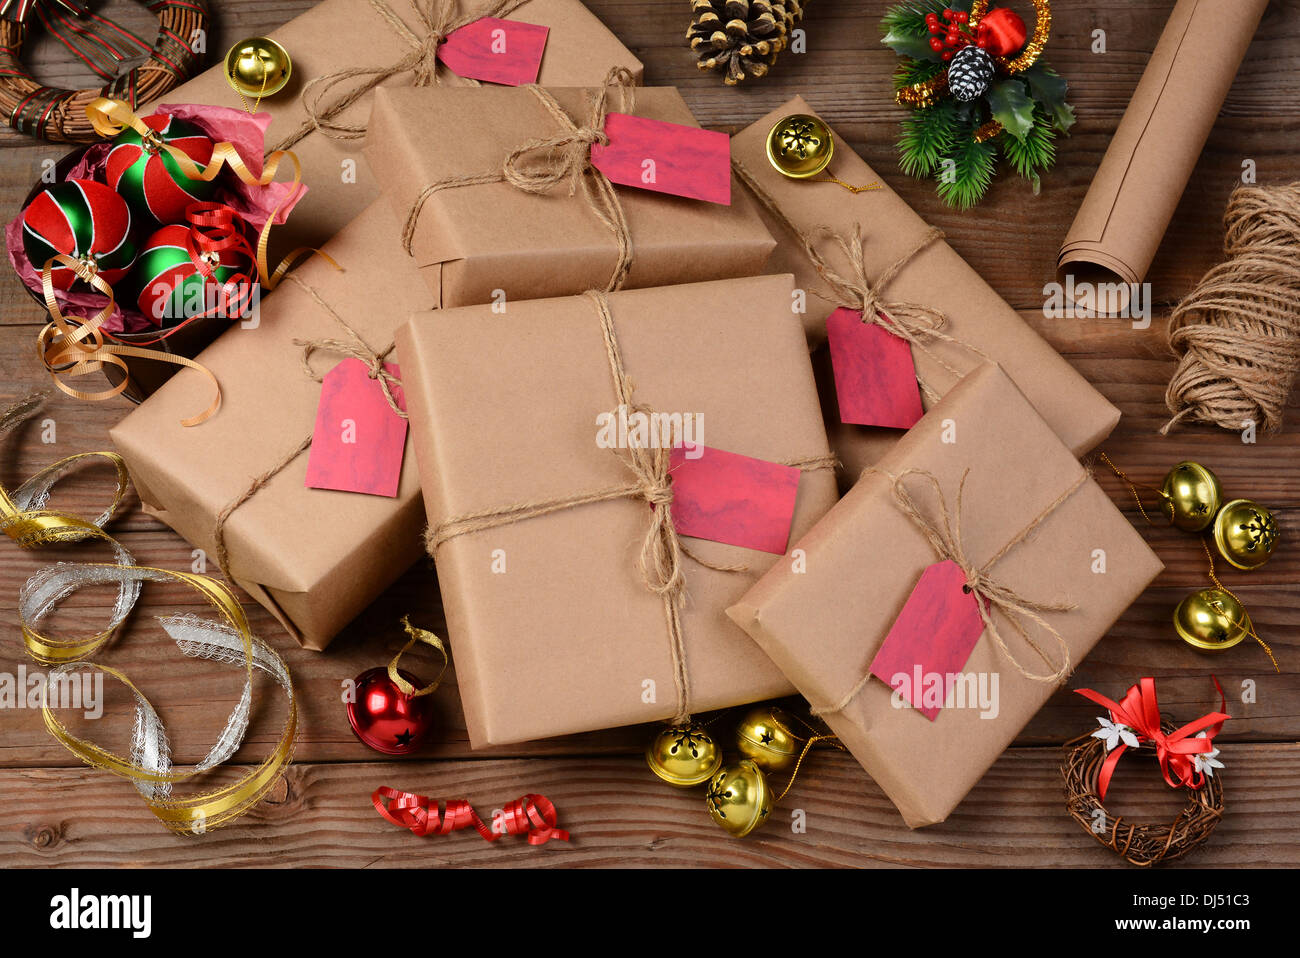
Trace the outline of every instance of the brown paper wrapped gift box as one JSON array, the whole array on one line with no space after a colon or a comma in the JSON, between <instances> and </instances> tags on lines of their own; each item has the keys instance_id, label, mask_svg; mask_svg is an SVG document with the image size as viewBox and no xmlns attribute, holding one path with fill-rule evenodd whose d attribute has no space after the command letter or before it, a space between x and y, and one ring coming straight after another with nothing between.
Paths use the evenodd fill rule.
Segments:
<instances>
[{"instance_id":1,"label":"brown paper wrapped gift box","mask_svg":"<svg viewBox=\"0 0 1300 958\"><path fill-rule=\"evenodd\" d=\"M530 89L482 86L478 88L383 89L377 93L367 137L366 156L396 214L405 220L416 212L410 250L441 307L489 304L498 288L511 300L573 295L592 288L606 288L618 260L618 243L609 226L602 222L581 190L571 194L567 181L546 193L530 193L502 181L446 188L420 201L421 192L431 184L501 170L509 154L527 142L553 137L562 132L542 100ZM639 288L754 275L762 271L775 245L750 196L733 184L730 207L623 186L613 187L627 219L633 257L624 288ZM675 88L637 88L632 112L639 116L695 127L699 125ZM586 123L596 89L551 89L547 91L576 123ZM610 111L622 112L615 95ZM472 130L472 137L447 133Z\"/></svg>"},{"instance_id":2,"label":"brown paper wrapped gift box","mask_svg":"<svg viewBox=\"0 0 1300 958\"><path fill-rule=\"evenodd\" d=\"M407 269L397 255L397 229L383 203L374 204L323 248L346 269L340 273L316 256L300 264L289 279L263 302L257 328L232 327L198 357L219 378L223 404L215 417L199 426L183 428L178 421L209 403L211 385L195 371L183 370L111 430L111 440L126 460L145 510L168 524L216 563L216 517L249 489L251 482L294 452L313 431L321 386L302 370L303 348L293 340L350 339L347 333L303 286L313 290L357 331L373 351L391 346L396 326L414 311L427 308L429 296L415 269ZM308 454L304 450L231 514L224 528L233 580L269 609L301 645L319 650L420 556L423 516L418 475L409 437L396 499L304 487ZM326 350L313 357L313 369L323 374L344 357Z\"/></svg>"},{"instance_id":3,"label":"brown paper wrapped gift box","mask_svg":"<svg viewBox=\"0 0 1300 958\"><path fill-rule=\"evenodd\" d=\"M388 0L383 4L360 0L324 0L269 35L287 48L293 60L293 78L283 91L262 100L257 109L274 117L266 139L268 148L284 144L308 118L299 94L312 79L357 67L390 67L411 54L413 47L379 12L383 5L419 39L427 32L416 14L416 5L429 6L431 0ZM348 224L379 196L379 183L362 160L360 139L337 139L317 130L292 144L312 192L277 236L288 247L302 243L318 245ZM572 86L601 83L611 66L625 66L639 79L643 66L579 0L529 0L511 12L507 18L550 27L538 80L542 85ZM239 98L226 79L220 63L165 96L166 102L211 104L242 108ZM332 121L337 124L365 126L374 96L367 93ZM460 0L459 10L469 14L492 9L492 0ZM385 86L408 86L416 82L413 71L384 80ZM439 66L438 83L458 87L466 82ZM359 77L338 88L340 94L365 80ZM433 0L432 9L440 9L443 0Z\"/></svg>"},{"instance_id":4,"label":"brown paper wrapped gift box","mask_svg":"<svg viewBox=\"0 0 1300 958\"><path fill-rule=\"evenodd\" d=\"M919 303L939 309L947 319L941 332L968 346L934 340L924 350L912 349L918 375L940 395L956 382L945 364L963 373L987 359L999 363L1070 450L1079 456L1101 442L1118 422L1119 412L1022 319L953 249L940 239L919 250L880 293L883 300ZM731 155L743 175L770 198L782 215L761 210L778 242L768 269L793 272L797 286L807 292L807 311L802 315L811 347L825 343L825 319L838 305L822 294L829 292L792 229L809 235L823 226L848 239L860 225L864 246L866 272L871 283L921 242L930 227L837 135L831 172L851 185L879 182L882 188L853 195L834 183L787 179L775 170L766 157L767 133L778 120L792 113L815 113L803 99L797 96L734 136ZM900 436L900 431L841 424L835 404L829 356L823 347L813 361L827 401L826 424L833 448L844 464L844 476L853 477L884 454ZM825 238L816 245L836 272L848 274L848 261Z\"/></svg>"},{"instance_id":5,"label":"brown paper wrapped gift box","mask_svg":"<svg viewBox=\"0 0 1300 958\"><path fill-rule=\"evenodd\" d=\"M1161 561L1000 369L988 363L969 374L880 460L875 469L896 476L908 469L926 470L937 478L950 511L968 469L959 525L965 554L975 568L987 562L1082 478L1082 483L1000 559L988 574L1033 602L1074 604L1073 610L1043 613L1064 639L1074 668L1161 570ZM867 474L795 547L806 551L806 575L775 567L727 613L760 644L815 708L838 705L864 674L923 570L939 560L931 543L895 502L891 480L875 471ZM944 707L932 723L917 710L893 707L891 687L872 676L842 710L827 712L826 721L913 827L941 822L948 816L1055 690L1056 684L1026 677L999 651L986 630L977 643L962 673L998 677L997 715L983 718L979 709ZM1050 673L1057 667L1055 642L1036 628L1033 633L1052 660L1044 664L996 610L992 613L1013 655L1032 673ZM940 508L930 490L919 480L906 486L926 514L937 515ZM1098 550L1104 550L1105 573L1097 573ZM955 442L944 441L949 427L955 431Z\"/></svg>"},{"instance_id":6,"label":"brown paper wrapped gift box","mask_svg":"<svg viewBox=\"0 0 1300 958\"><path fill-rule=\"evenodd\" d=\"M471 742L477 747L668 718L677 711L676 682L664 601L648 589L637 564L653 513L646 500L630 497L575 506L449 539L436 549L438 572ZM484 305L416 315L397 335L431 529L454 517L627 483L632 477L622 451L597 446L597 416L618 406L598 311L589 296L511 302L503 315ZM635 385L635 401L662 413L699 413L704 445L778 462L828 454L802 330L790 310L791 276L785 275L611 293L608 299L627 374ZM747 571L718 571L684 558L686 599L681 618L690 710L702 711L787 694L790 683L724 613L768 566L787 561L775 555L689 538L688 550L711 564L744 565ZM834 476L826 468L802 472L790 542L806 532L836 499Z\"/></svg>"}]
</instances>

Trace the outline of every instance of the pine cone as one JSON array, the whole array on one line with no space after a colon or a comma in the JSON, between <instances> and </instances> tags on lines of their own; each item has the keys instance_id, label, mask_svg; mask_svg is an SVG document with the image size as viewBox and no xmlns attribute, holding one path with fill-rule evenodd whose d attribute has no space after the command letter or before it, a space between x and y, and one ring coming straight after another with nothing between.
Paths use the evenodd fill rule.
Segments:
<instances>
[{"instance_id":1,"label":"pine cone","mask_svg":"<svg viewBox=\"0 0 1300 958\"><path fill-rule=\"evenodd\" d=\"M725 84L734 86L747 76L763 77L775 61L777 54L789 45L791 30L804 14L800 0L692 0L692 24L687 33L691 48L698 56L698 65L701 70L726 69Z\"/></svg>"}]
</instances>

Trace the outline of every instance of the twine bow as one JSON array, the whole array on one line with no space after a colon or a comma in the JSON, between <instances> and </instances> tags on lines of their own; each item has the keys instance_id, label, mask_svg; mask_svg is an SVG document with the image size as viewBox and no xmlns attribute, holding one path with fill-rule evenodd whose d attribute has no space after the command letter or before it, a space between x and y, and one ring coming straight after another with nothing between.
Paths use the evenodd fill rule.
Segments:
<instances>
[{"instance_id":1,"label":"twine bow","mask_svg":"<svg viewBox=\"0 0 1300 958\"><path fill-rule=\"evenodd\" d=\"M632 243L629 224L617 194L607 176L591 164L591 146L608 143L604 127L613 94L618 96L620 113L634 110L635 78L625 67L613 67L590 106L586 122L579 126L548 91L537 85L527 86L560 128L555 135L530 139L509 152L500 170L448 177L426 185L412 202L401 237L404 249L410 255L420 215L430 196L449 188L504 182L530 194L545 194L567 180L571 197L580 190L595 215L615 237L618 255L605 292L621 289L632 265Z\"/></svg>"},{"instance_id":2,"label":"twine bow","mask_svg":"<svg viewBox=\"0 0 1300 958\"><path fill-rule=\"evenodd\" d=\"M1060 683L1070 674L1072 667L1069 647L1058 630L1043 618L1043 613L1071 611L1077 606L1071 602L1048 603L1027 598L992 574L992 568L1013 549L1021 543L1087 480L1085 472L987 561L978 565L966 554L961 535L961 518L964 488L970 470L965 471L959 484L954 509L949 509L937 477L924 469L910 468L896 475L873 468L864 471L863 477L875 473L889 478L895 503L925 537L941 561L953 561L967 578L964 588L974 595L984 630L1001 654L1025 678L1039 682ZM1012 653L1000 631L993 613L995 609L1052 671L1044 673L1032 672ZM907 489L907 479L917 475L932 488L938 505L937 518L921 509ZM833 705L812 710L815 715L842 711L868 683L872 673L868 671L845 696ZM1058 655L1056 664L1030 633L1031 624L1055 639Z\"/></svg>"},{"instance_id":3,"label":"twine bow","mask_svg":"<svg viewBox=\"0 0 1300 958\"><path fill-rule=\"evenodd\" d=\"M686 595L682 556L717 571L740 572L746 567L714 564L685 549L672 518L671 449L630 444L625 456L613 451L635 476L631 481L610 487L547 500L536 500L450 517L431 527L425 535L429 553L436 556L437 548L453 538L584 505L627 498L640 499L651 505L650 520L637 563L647 589L662 598L673 666L678 709L672 721L685 722L690 716L690 687L680 613ZM649 414L649 407L635 403L634 390L625 368L606 294L593 290L585 294L597 312L614 389L619 405ZM807 469L834 468L836 461L831 455L789 461L785 464Z\"/></svg>"},{"instance_id":4,"label":"twine bow","mask_svg":"<svg viewBox=\"0 0 1300 958\"><path fill-rule=\"evenodd\" d=\"M498 0L480 13L460 14L458 0L411 0L410 5L423 32L418 33L410 29L385 0L369 0L371 6L412 49L402 58L389 66L347 69L315 78L303 88L301 99L308 118L276 148L288 149L315 130L335 139L358 139L365 135L365 124L344 124L335 121L341 113L377 86L389 79L407 73L413 73L413 85L421 87L439 83L437 49L454 31L484 17L505 18L527 0ZM321 103L327 95L350 81L359 81L326 103ZM466 80L468 84L477 85L476 81Z\"/></svg>"},{"instance_id":5,"label":"twine bow","mask_svg":"<svg viewBox=\"0 0 1300 958\"><path fill-rule=\"evenodd\" d=\"M1230 716L1225 712L1226 698L1217 677L1212 677L1221 699L1220 711L1209 713L1171 732L1164 732L1159 710L1154 678L1144 677L1128 689L1122 701L1117 703L1090 689L1076 689L1077 693L1109 710L1112 721L1128 726L1136 735L1140 745L1145 743L1154 746L1163 777L1170 787L1202 788L1204 776L1194 760L1194 756L1213 752L1213 740ZM1107 789L1119 760L1129 746L1121 742L1107 756L1099 772L1097 787L1098 797L1104 800ZM1204 737L1196 736L1203 731Z\"/></svg>"}]
</instances>

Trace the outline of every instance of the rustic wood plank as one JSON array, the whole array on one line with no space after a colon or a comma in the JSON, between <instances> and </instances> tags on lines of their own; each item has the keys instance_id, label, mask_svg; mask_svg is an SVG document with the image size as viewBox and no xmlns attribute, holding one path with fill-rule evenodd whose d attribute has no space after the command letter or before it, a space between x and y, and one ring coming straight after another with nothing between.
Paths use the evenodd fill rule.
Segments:
<instances>
[{"instance_id":1,"label":"rustic wood plank","mask_svg":"<svg viewBox=\"0 0 1300 958\"><path fill-rule=\"evenodd\" d=\"M475 866L794 867L1128 867L1099 845L1064 812L1059 766L1061 751L1054 749L1015 749L1005 754L945 824L908 831L887 798L850 757L819 753L767 825L744 840L732 839L708 820L701 789L677 790L656 781L638 758L422 763L400 767L378 764L295 764L277 793L240 822L193 840L167 834L126 783L90 769L0 771L4 794L22 798L0 805L0 859L13 866L46 867L90 866L435 867ZM1205 847L1176 866L1300 866L1300 835L1292 825L1300 803L1300 745L1237 745L1224 749L1226 817ZM383 784L440 798L468 798L484 816L527 791L545 794L557 805L559 824L572 832L573 842L533 847L514 837L489 845L473 832L419 839L380 819L370 805L370 792ZM1140 820L1172 820L1183 800L1160 780L1153 764L1120 770L1111 794L1111 808ZM807 832L792 830L796 808L803 811Z\"/></svg>"}]
</instances>

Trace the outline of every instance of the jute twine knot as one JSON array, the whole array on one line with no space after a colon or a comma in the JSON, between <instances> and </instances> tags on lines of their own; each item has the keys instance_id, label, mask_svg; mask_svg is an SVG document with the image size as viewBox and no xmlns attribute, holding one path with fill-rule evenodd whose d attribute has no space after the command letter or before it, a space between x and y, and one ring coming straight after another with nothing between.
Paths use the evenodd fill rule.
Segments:
<instances>
[{"instance_id":1,"label":"jute twine knot","mask_svg":"<svg viewBox=\"0 0 1300 958\"><path fill-rule=\"evenodd\" d=\"M974 595L984 630L1004 658L1024 677L1033 681L1058 684L1067 678L1072 669L1069 647L1060 632L1042 617L1044 613L1065 612L1076 608L1075 603L1039 601L1027 598L991 574L992 568L1013 549L1019 545L1087 481L1088 475L1085 471L1059 496L1046 507L987 561L978 565L966 553L962 540L961 519L964 490L969 470L964 471L958 487L954 508L950 510L937 477L924 469L909 468L896 475L873 467L863 471L862 478L876 473L890 480L894 502L925 537L940 561L953 561L967 578L964 590ZM1050 668L1048 672L1031 672L1010 649L993 616L994 609L1012 626L1024 642ZM937 517L922 509L908 490L907 481L916 476L930 486L937 506ZM833 704L812 709L814 715L844 711L867 684L873 674L868 670L848 692ZM1055 641L1057 654L1055 661L1030 634L1030 626L1035 626Z\"/></svg>"},{"instance_id":2,"label":"jute twine knot","mask_svg":"<svg viewBox=\"0 0 1300 958\"><path fill-rule=\"evenodd\" d=\"M300 98L307 116L303 123L272 149L286 151L312 132L319 132L334 139L357 139L365 135L366 124L345 124L336 121L340 114L377 86L389 79L410 72L414 86L423 87L440 82L437 51L451 33L483 17L504 18L527 0L498 0L478 12L467 14L460 13L457 0L409 0L422 33L413 32L385 0L369 0L370 6L411 48L403 58L388 66L348 69L315 77L304 86ZM329 101L324 102L327 95L342 86L343 91ZM468 85L477 85L476 81L466 79Z\"/></svg>"},{"instance_id":3,"label":"jute twine knot","mask_svg":"<svg viewBox=\"0 0 1300 958\"><path fill-rule=\"evenodd\" d=\"M635 105L635 78L626 67L612 67L596 96L592 99L586 119L579 125L547 90L537 85L527 86L559 128L554 135L529 139L509 152L500 169L448 177L426 185L415 198L407 214L401 240L408 255L413 255L413 245L420 216L430 196L447 189L504 182L530 194L544 194L567 181L571 197L580 191L595 215L615 237L618 254L605 292L620 290L632 266L632 240L624 209L610 180L591 163L591 146L609 142L603 128L616 96L618 112L631 113Z\"/></svg>"},{"instance_id":4,"label":"jute twine knot","mask_svg":"<svg viewBox=\"0 0 1300 958\"><path fill-rule=\"evenodd\" d=\"M1176 306L1169 320L1169 346L1180 360L1166 392L1166 403L1173 416L1160 431L1165 435L1181 420L1207 422L1236 432L1252 421L1268 433L1280 432L1289 395L1300 369L1300 181L1286 186L1240 186L1231 193L1225 212L1225 260L1208 271L1192 292Z\"/></svg>"}]
</instances>

